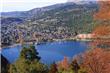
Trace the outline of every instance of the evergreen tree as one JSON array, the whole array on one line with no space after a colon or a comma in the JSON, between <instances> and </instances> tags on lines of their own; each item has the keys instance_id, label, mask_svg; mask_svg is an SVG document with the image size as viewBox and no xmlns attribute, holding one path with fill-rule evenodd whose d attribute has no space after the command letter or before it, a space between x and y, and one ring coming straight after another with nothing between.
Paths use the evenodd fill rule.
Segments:
<instances>
[{"instance_id":1,"label":"evergreen tree","mask_svg":"<svg viewBox=\"0 0 110 73\"><path fill-rule=\"evenodd\" d=\"M36 51L35 46L32 45L28 48L24 47L21 52L20 55L19 59L14 63L15 64L10 65L10 69L9 72L12 73L48 73L48 69L47 66L43 65L45 64L40 63L39 59L40 61L40 57L38 56L38 52Z\"/></svg>"},{"instance_id":2,"label":"evergreen tree","mask_svg":"<svg viewBox=\"0 0 110 73\"><path fill-rule=\"evenodd\" d=\"M39 54L35 48L35 46L34 45L30 45L30 47L28 48L24 47L22 51L21 52L20 58L24 58L31 61L32 60L37 59L39 62L40 58L38 55Z\"/></svg>"},{"instance_id":3,"label":"evergreen tree","mask_svg":"<svg viewBox=\"0 0 110 73\"><path fill-rule=\"evenodd\" d=\"M8 60L1 54L0 57L1 61L0 59L1 65L0 69L1 73L7 73L8 72L8 68L9 64Z\"/></svg>"}]
</instances>

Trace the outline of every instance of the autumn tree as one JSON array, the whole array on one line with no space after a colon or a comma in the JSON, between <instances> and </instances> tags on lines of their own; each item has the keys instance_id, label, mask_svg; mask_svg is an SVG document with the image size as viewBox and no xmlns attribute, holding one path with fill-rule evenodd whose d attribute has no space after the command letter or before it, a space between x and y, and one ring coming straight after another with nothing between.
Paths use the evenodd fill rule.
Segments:
<instances>
[{"instance_id":1,"label":"autumn tree","mask_svg":"<svg viewBox=\"0 0 110 73\"><path fill-rule=\"evenodd\" d=\"M100 0L98 1L100 2L98 2L100 6L99 7L99 11L98 12L94 14L94 19L103 20L110 20L110 1L108 0L105 1L105 0L104 1Z\"/></svg>"},{"instance_id":2,"label":"autumn tree","mask_svg":"<svg viewBox=\"0 0 110 73\"><path fill-rule=\"evenodd\" d=\"M86 68L88 73L109 73L110 71L110 51L107 51L103 49L97 48L98 49L94 49L89 51L83 54L85 55L82 56L83 60L83 67L85 67Z\"/></svg>"},{"instance_id":3,"label":"autumn tree","mask_svg":"<svg viewBox=\"0 0 110 73\"><path fill-rule=\"evenodd\" d=\"M58 66L63 69L67 70L69 68L69 64L68 59L67 57L64 57L64 59L58 63Z\"/></svg>"},{"instance_id":4,"label":"autumn tree","mask_svg":"<svg viewBox=\"0 0 110 73\"><path fill-rule=\"evenodd\" d=\"M95 34L94 37L95 39L94 44L97 45L103 45L101 44L106 45L110 45L110 1L101 1L99 0L99 11L98 12L94 14L94 19L100 22L97 24L101 24L100 25L96 27L92 33Z\"/></svg>"},{"instance_id":5,"label":"autumn tree","mask_svg":"<svg viewBox=\"0 0 110 73\"><path fill-rule=\"evenodd\" d=\"M72 61L71 65L72 71L73 69L74 73L78 73L78 71L80 68L80 66L78 64L76 59Z\"/></svg>"},{"instance_id":6,"label":"autumn tree","mask_svg":"<svg viewBox=\"0 0 110 73\"><path fill-rule=\"evenodd\" d=\"M94 35L95 41L94 39L93 45L105 46L106 47L107 45L109 48L110 44L110 25L104 24L106 25L101 25L97 27L96 28L93 32L93 34L96 34ZM104 47L103 47L103 48L104 48Z\"/></svg>"},{"instance_id":7,"label":"autumn tree","mask_svg":"<svg viewBox=\"0 0 110 73\"><path fill-rule=\"evenodd\" d=\"M57 73L57 71L58 73L57 64L53 63L50 67L49 73Z\"/></svg>"},{"instance_id":8,"label":"autumn tree","mask_svg":"<svg viewBox=\"0 0 110 73\"><path fill-rule=\"evenodd\" d=\"M95 18L96 22L97 20L99 25L94 29L92 33L94 34L94 39L96 40L93 40L93 46L95 46L95 45L99 47L100 46L110 46L110 1L99 1L99 10L98 12L94 14L94 20ZM85 67L85 69L86 69L88 73L109 73L110 71L110 51L106 51L105 49L101 49L105 47L103 47L99 48L97 48L87 51L89 52L84 53L83 57L82 55L83 61L83 67Z\"/></svg>"}]
</instances>

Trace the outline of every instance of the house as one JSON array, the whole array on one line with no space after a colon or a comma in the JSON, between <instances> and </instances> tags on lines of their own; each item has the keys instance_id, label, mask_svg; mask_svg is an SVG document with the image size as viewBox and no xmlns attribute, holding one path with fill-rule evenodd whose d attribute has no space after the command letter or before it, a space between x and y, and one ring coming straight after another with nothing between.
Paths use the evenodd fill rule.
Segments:
<instances>
[{"instance_id":1,"label":"house","mask_svg":"<svg viewBox=\"0 0 110 73\"><path fill-rule=\"evenodd\" d=\"M81 39L89 39L94 38L95 34L78 34L76 37L76 38Z\"/></svg>"}]
</instances>

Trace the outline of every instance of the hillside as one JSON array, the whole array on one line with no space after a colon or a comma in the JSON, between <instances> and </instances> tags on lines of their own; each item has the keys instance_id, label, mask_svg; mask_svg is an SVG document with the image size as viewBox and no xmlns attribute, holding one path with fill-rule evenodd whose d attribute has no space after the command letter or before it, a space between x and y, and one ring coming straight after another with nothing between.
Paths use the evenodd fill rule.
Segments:
<instances>
[{"instance_id":1,"label":"hillside","mask_svg":"<svg viewBox=\"0 0 110 73\"><path fill-rule=\"evenodd\" d=\"M2 15L1 20L2 24L2 42L3 44L5 40L5 44L10 42L10 41L13 42L9 44L14 44L19 37L18 29L21 33L22 31L22 37L23 39L27 39L32 38L34 33L36 33L42 35L43 39L50 39L50 38L54 39L58 39L69 38L74 36L78 33L88 33L92 32L93 28L97 25L92 25L95 23L93 19L93 15L98 9L98 4L94 2L79 4L74 3L70 2L72 3L66 3L58 4L41 8L36 8L28 11L22 12L17 12L1 13ZM13 40L11 39L12 37L13 39Z\"/></svg>"}]
</instances>

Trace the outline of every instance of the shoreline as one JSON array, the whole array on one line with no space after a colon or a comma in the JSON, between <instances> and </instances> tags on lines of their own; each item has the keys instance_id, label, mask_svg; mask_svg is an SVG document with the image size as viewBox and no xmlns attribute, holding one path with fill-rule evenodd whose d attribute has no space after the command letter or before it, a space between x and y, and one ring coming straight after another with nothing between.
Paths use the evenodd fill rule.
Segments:
<instances>
[{"instance_id":1,"label":"shoreline","mask_svg":"<svg viewBox=\"0 0 110 73\"><path fill-rule=\"evenodd\" d=\"M5 46L1 47L1 51L3 48L13 47L18 45L22 45L20 43L16 44L16 43L8 46Z\"/></svg>"},{"instance_id":2,"label":"shoreline","mask_svg":"<svg viewBox=\"0 0 110 73\"><path fill-rule=\"evenodd\" d=\"M68 38L64 39L52 39L54 40L50 42L54 42L67 41L93 41L90 39L79 39L71 38ZM7 46L5 46L1 47L1 50L5 48L12 47L19 45L22 45L19 43L15 43L15 44ZM45 42L38 42L38 46L39 45L43 43L47 43ZM28 42L27 41L27 43L28 43ZM36 44L36 43L35 42L35 44Z\"/></svg>"}]
</instances>

